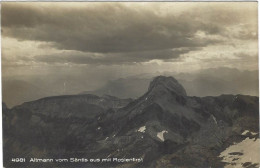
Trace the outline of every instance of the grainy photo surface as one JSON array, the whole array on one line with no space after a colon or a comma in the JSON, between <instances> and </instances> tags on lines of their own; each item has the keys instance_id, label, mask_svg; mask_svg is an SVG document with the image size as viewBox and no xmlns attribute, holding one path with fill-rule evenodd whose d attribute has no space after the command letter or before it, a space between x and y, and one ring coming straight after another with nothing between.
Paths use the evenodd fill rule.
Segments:
<instances>
[{"instance_id":1,"label":"grainy photo surface","mask_svg":"<svg viewBox=\"0 0 260 168\"><path fill-rule=\"evenodd\" d=\"M3 159L5 168L174 168L256 168L260 166L258 64L258 33L257 2L1 2L1 41L2 77Z\"/></svg>"}]
</instances>

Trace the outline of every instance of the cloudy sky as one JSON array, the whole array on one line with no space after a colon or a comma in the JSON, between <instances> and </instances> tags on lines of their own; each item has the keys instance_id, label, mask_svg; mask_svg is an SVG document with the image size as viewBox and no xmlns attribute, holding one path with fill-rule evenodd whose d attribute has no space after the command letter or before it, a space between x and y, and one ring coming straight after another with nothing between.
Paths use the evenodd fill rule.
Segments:
<instances>
[{"instance_id":1,"label":"cloudy sky","mask_svg":"<svg viewBox=\"0 0 260 168\"><path fill-rule=\"evenodd\" d=\"M85 75L93 79L106 76L118 77L135 74L161 71L190 72L202 69L223 67L236 68L242 70L258 70L257 27L257 2L157 2L151 3L137 2L133 3L127 2L66 2L41 3L37 2L2 2L1 8L2 32L2 74L4 78L21 75L51 75L56 74Z\"/></svg>"}]
</instances>

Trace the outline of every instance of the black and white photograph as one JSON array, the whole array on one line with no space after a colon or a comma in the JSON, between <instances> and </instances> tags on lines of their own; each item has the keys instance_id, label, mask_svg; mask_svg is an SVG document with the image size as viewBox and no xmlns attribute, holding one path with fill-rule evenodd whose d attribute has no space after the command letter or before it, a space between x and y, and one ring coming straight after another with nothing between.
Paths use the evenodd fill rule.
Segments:
<instances>
[{"instance_id":1,"label":"black and white photograph","mask_svg":"<svg viewBox=\"0 0 260 168\"><path fill-rule=\"evenodd\" d=\"M2 144L4 168L260 168L259 112L258 18L258 1L223 2L179 2L175 1L125 2L98 1L66 2L7 2L1 2L1 31L2 109Z\"/></svg>"}]
</instances>

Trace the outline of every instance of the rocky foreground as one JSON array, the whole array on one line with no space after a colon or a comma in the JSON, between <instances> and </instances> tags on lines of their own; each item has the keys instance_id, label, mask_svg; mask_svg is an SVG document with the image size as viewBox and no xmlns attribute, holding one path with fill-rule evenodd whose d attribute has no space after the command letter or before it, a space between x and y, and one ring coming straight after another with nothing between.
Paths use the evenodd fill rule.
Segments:
<instances>
[{"instance_id":1,"label":"rocky foreground","mask_svg":"<svg viewBox=\"0 0 260 168\"><path fill-rule=\"evenodd\" d=\"M147 92L137 100L127 99L120 99L112 96L78 95L49 97L25 103L9 110L3 102L3 126L4 164L5 168L16 167L92 167L108 167L133 168L137 167L174 168L199 168L246 167L250 168L259 167L259 144L259 116L258 109L259 98L245 95L223 95L216 97L188 97L184 88L172 77L158 76L151 82ZM16 162L13 158L24 158L26 162ZM43 159L54 159L52 161L44 162ZM62 161L57 159L68 159Z\"/></svg>"}]
</instances>

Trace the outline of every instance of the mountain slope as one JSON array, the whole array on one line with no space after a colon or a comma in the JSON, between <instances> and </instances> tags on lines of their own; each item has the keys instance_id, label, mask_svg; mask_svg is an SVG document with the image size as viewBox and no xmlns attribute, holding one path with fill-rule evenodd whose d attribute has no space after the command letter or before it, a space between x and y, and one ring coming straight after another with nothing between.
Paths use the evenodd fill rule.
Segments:
<instances>
[{"instance_id":1,"label":"mountain slope","mask_svg":"<svg viewBox=\"0 0 260 168\"><path fill-rule=\"evenodd\" d=\"M232 163L227 163L219 157L224 150L235 142L239 143L247 138L254 140L258 137L258 117L258 97L239 95L224 95L216 97L189 97L181 84L172 77L158 76L151 82L147 92L135 101L123 100L111 96L101 97L90 95L80 95L44 98L33 102L29 102L11 109L4 109L4 158L6 167L15 165L19 166L24 164L15 164L9 162L10 157L54 157L115 158L143 158L142 162L118 163L114 162L104 163L77 163L72 164L47 163L42 165L69 167L81 166L86 167L156 167L160 168L169 167L185 167L190 168L223 167ZM27 166L32 167L41 164L29 163L23 163ZM258 166L258 162L243 164ZM242 134L247 130L248 134Z\"/></svg>"}]
</instances>

